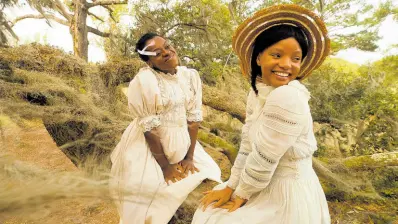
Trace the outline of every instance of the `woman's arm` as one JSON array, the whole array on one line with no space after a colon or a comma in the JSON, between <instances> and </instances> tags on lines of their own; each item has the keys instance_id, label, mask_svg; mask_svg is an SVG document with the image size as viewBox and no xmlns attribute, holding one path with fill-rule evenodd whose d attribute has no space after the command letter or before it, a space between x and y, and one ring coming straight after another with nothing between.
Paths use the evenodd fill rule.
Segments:
<instances>
[{"instance_id":1,"label":"woman's arm","mask_svg":"<svg viewBox=\"0 0 398 224\"><path fill-rule=\"evenodd\" d=\"M190 69L190 75L188 76L189 84L189 88L191 92L192 90L193 95L188 105L187 112L187 118L188 130L191 142L190 146L184 160L180 162L181 165L186 175L190 172L192 173L200 171L194 166L194 158L195 148L197 140L197 136L200 123L203 119L202 114L202 87L200 77L196 70Z\"/></svg>"},{"instance_id":2,"label":"woman's arm","mask_svg":"<svg viewBox=\"0 0 398 224\"><path fill-rule=\"evenodd\" d=\"M211 203L215 202L212 208L217 208L223 205L230 200L233 193L239 182L242 170L246 161L247 157L251 151L250 142L248 138L248 132L250 128L252 120L253 108L256 103L256 95L254 91L250 91L248 95L246 106L246 118L244 126L242 128L242 132L241 134L242 138L238 154L233 166L231 170L231 174L226 187L224 189L208 191L204 193L205 195L200 202L203 207L203 212Z\"/></svg>"},{"instance_id":3,"label":"woman's arm","mask_svg":"<svg viewBox=\"0 0 398 224\"><path fill-rule=\"evenodd\" d=\"M164 153L160 140L157 128L161 125L161 121L159 115L161 113L162 107L161 96L157 78L153 72L149 69L143 68L130 83L128 90L128 103L130 111L134 117L138 120L138 126L142 131L146 141L148 143L149 149L162 170L166 183L170 180L173 182L180 180L183 176L183 174L177 171L178 165L170 165Z\"/></svg>"},{"instance_id":4,"label":"woman's arm","mask_svg":"<svg viewBox=\"0 0 398 224\"><path fill-rule=\"evenodd\" d=\"M152 130L144 132L144 135L152 154L161 168L163 172L163 173L166 183L169 181L175 182L180 180L184 178L185 176L183 173L179 172L179 166L175 164L170 164L164 153L160 140L160 138L158 134L157 128L152 129Z\"/></svg>"},{"instance_id":5,"label":"woman's arm","mask_svg":"<svg viewBox=\"0 0 398 224\"><path fill-rule=\"evenodd\" d=\"M298 137L305 129L308 125L308 112L309 114L308 100L300 95L300 90L291 86L282 86L271 92L267 100L262 113L257 121L258 123L255 128L256 133L252 138L252 151L248 156L240 178L239 184L235 191L235 195L242 199L249 199L251 195L267 187L278 165L280 159L292 145L296 142Z\"/></svg>"},{"instance_id":6,"label":"woman's arm","mask_svg":"<svg viewBox=\"0 0 398 224\"><path fill-rule=\"evenodd\" d=\"M196 144L198 131L200 123L201 122L189 122L188 120L188 130L191 141L191 143L188 151L186 157L185 155L185 159L193 160L194 152Z\"/></svg>"},{"instance_id":7,"label":"woman's arm","mask_svg":"<svg viewBox=\"0 0 398 224\"><path fill-rule=\"evenodd\" d=\"M163 151L163 150L158 133L157 128L152 129L152 130L144 132L144 135L147 142L149 146L151 152L162 169L166 168L169 164L170 165Z\"/></svg>"}]
</instances>

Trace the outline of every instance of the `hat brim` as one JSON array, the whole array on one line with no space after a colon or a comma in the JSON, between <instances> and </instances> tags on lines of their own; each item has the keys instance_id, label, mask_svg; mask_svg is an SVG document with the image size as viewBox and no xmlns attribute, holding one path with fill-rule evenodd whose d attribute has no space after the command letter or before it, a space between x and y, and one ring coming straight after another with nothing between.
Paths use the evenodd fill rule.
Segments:
<instances>
[{"instance_id":1,"label":"hat brim","mask_svg":"<svg viewBox=\"0 0 398 224\"><path fill-rule=\"evenodd\" d=\"M300 73L298 77L301 80L309 76L313 70L319 67L328 55L330 51L330 40L328 36L326 27L323 21L314 13L307 9L297 5L287 4L289 5L277 5L265 8L255 13L255 15L247 19L237 28L233 37L232 44L233 49L238 56L240 60L241 69L244 76L249 77L251 76L251 65L253 46L258 35L259 35L265 30L278 25L287 24L297 26L303 30L307 38L309 45L308 53L301 65Z\"/></svg>"}]
</instances>

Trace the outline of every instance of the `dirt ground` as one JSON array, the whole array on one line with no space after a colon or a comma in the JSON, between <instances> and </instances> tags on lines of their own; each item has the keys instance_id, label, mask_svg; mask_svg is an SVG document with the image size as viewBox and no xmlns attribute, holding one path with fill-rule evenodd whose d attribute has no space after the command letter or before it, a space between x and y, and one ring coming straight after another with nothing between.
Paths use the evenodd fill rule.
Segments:
<instances>
[{"instance_id":1,"label":"dirt ground","mask_svg":"<svg viewBox=\"0 0 398 224\"><path fill-rule=\"evenodd\" d=\"M25 121L19 126L6 117L1 117L1 138L0 143L2 152L5 152L21 161L30 163L41 168L50 170L67 171L79 171L74 165L61 151L56 145L40 120L30 121ZM22 214L18 217L3 219L0 216L0 224L115 224L119 222L116 208L112 202L93 199L81 199L77 200L63 199L57 202L56 210L52 209L47 211L41 211L40 214L34 214L36 219L32 221L26 218Z\"/></svg>"}]
</instances>

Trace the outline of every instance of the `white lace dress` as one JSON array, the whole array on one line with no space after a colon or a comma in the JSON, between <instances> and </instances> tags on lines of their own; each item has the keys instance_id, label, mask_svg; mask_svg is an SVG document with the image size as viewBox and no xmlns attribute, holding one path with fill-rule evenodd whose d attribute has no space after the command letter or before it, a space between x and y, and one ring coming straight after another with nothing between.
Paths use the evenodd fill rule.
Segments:
<instances>
[{"instance_id":1,"label":"white lace dress","mask_svg":"<svg viewBox=\"0 0 398 224\"><path fill-rule=\"evenodd\" d=\"M154 71L150 67L141 69L130 83L128 90L128 105L134 119L124 132L118 145L111 154L112 168L111 173L114 178L112 186L127 190L125 194L117 192L117 204L120 216L120 223L127 224L141 224L145 223L156 224L166 224L171 218L190 192L194 190L203 180L207 178L220 182L221 171L215 162L204 150L197 141L194 153L194 164L201 171L190 175L184 179L175 183L167 185L160 167L153 156L145 139L144 132L158 127L160 140L165 154L170 163L177 163L184 159L191 142L187 126L187 121L202 121L202 115L201 107L202 101L202 93L200 77L197 71L183 67L178 67L175 75L166 74Z\"/></svg>"},{"instance_id":2,"label":"white lace dress","mask_svg":"<svg viewBox=\"0 0 398 224\"><path fill-rule=\"evenodd\" d=\"M318 178L312 167L312 155L317 148L317 144L313 131L312 118L308 102L310 95L306 88L299 81L295 80L284 86L275 88L261 84L257 85L259 92L257 97L252 90L248 97L247 108L247 119L242 131L242 140L239 153L232 169L232 173L229 181L214 188L221 189L227 185L236 190L233 194L249 200L244 206L231 213L224 209L212 209L210 205L204 212L198 208L191 223L198 224L326 224L331 222L326 199Z\"/></svg>"}]
</instances>

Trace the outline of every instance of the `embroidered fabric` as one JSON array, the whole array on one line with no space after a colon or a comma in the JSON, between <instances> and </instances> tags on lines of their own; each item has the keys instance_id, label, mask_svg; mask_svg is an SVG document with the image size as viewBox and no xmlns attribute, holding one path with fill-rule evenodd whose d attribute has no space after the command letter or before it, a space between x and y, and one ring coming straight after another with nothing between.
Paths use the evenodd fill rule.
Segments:
<instances>
[{"instance_id":1,"label":"embroidered fabric","mask_svg":"<svg viewBox=\"0 0 398 224\"><path fill-rule=\"evenodd\" d=\"M187 120L191 122L201 122L203 120L202 111L200 110L194 110L192 111L188 111L187 114Z\"/></svg>"},{"instance_id":2,"label":"embroidered fabric","mask_svg":"<svg viewBox=\"0 0 398 224\"><path fill-rule=\"evenodd\" d=\"M242 198L249 199L252 194L265 188L269 183L276 168L278 167L279 161L286 152L294 147L299 151L298 147L304 144L296 144L300 135L306 135L303 131L308 124L308 119L312 116L307 112L305 104L308 104L307 98L303 97L299 99L291 100L285 100L283 96L297 96L297 89L290 87L282 87L271 91L267 97L260 98L265 101L264 107L260 109L259 116L252 120L248 131L241 133L248 135L249 141L244 144L244 150L240 151L234 165L233 170L240 171L240 175L233 174L228 182L228 186L235 187L235 194Z\"/></svg>"},{"instance_id":3,"label":"embroidered fabric","mask_svg":"<svg viewBox=\"0 0 398 224\"><path fill-rule=\"evenodd\" d=\"M143 132L151 131L152 129L160 126L161 125L161 121L159 116L155 115L151 115L153 116L144 117L146 118L141 118L139 121L139 126L142 128Z\"/></svg>"},{"instance_id":4,"label":"embroidered fabric","mask_svg":"<svg viewBox=\"0 0 398 224\"><path fill-rule=\"evenodd\" d=\"M253 119L258 115L254 113L255 109L254 108L258 106L257 103L258 99L254 91L250 91L248 95L247 103L246 108L246 118L244 126L242 128L242 132L241 136L242 136L240 147L237 157L235 160L234 165L231 170L231 175L228 181L227 186L235 190L238 185L242 170L244 167L247 157L252 150L250 144L248 133L252 124Z\"/></svg>"}]
</instances>

